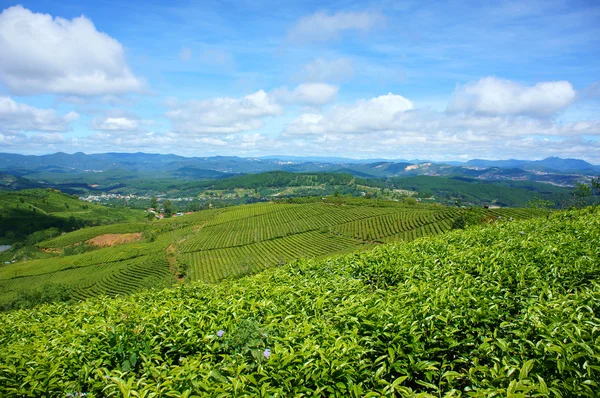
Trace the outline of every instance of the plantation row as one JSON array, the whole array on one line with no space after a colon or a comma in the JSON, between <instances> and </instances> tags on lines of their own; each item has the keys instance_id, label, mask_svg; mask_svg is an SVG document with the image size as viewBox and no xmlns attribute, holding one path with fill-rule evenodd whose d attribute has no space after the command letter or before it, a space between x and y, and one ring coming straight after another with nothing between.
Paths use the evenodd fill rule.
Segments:
<instances>
[{"instance_id":1,"label":"plantation row","mask_svg":"<svg viewBox=\"0 0 600 398\"><path fill-rule=\"evenodd\" d=\"M103 273L98 275L93 278L87 278L86 283L80 283L76 288L73 295L75 298L84 299L91 296L95 296L104 294L108 295L127 294L149 288L166 287L172 278L164 253L140 257L120 263L109 273Z\"/></svg>"},{"instance_id":2,"label":"plantation row","mask_svg":"<svg viewBox=\"0 0 600 398\"><path fill-rule=\"evenodd\" d=\"M285 264L295 259L318 257L361 247L362 242L349 238L333 236L329 234L313 231L243 246L200 251L183 255L182 260L190 266L190 275L192 280L199 280L207 282L215 282L227 278L257 272L273 266Z\"/></svg>"},{"instance_id":3,"label":"plantation row","mask_svg":"<svg viewBox=\"0 0 600 398\"><path fill-rule=\"evenodd\" d=\"M320 229L328 230L338 225L367 219L370 224L379 224L382 216L403 217L409 220L418 219L411 228L416 228L422 223L431 221L426 216L436 217L439 213L447 214L439 219L450 217L457 212L438 210L413 210L408 211L404 208L371 208L363 206L335 206L319 204L299 205L273 205L267 206L263 205L263 214L259 217L239 218L235 221L221 223L218 217L209 222L198 234L187 241L181 249L185 252L194 252L200 250L239 246ZM401 229L388 235L396 234L402 231ZM338 229L333 228L334 232L341 233ZM270 207L273 211L265 212ZM360 228L363 224L356 224ZM360 239L371 240L363 238L356 236ZM350 224L348 228L354 228Z\"/></svg>"},{"instance_id":4,"label":"plantation row","mask_svg":"<svg viewBox=\"0 0 600 398\"><path fill-rule=\"evenodd\" d=\"M60 285L68 288L76 298L84 298L96 296L98 292L105 293L110 293L99 288L89 289L97 285L104 279L113 277L115 286L122 286L120 293L132 293L150 285L142 282L143 274L131 274L126 278L111 276L138 263L153 269L157 267L161 269L163 279L170 281L168 264L166 262L164 250L150 243L138 243L121 246L105 248L77 255L29 261L25 263L16 263L0 267L0 305L9 302L21 293L40 289L45 285ZM148 261L155 256L162 256L162 265L158 266L156 261ZM132 285L137 286L134 290L127 287Z\"/></svg>"},{"instance_id":5,"label":"plantation row","mask_svg":"<svg viewBox=\"0 0 600 398\"><path fill-rule=\"evenodd\" d=\"M148 223L119 224L82 229L41 243L41 247L61 249L75 245L97 236L109 233L145 232L147 242L133 243L99 249L81 254L29 261L0 267L0 306L11 302L21 294L39 290L48 285L59 285L67 290L72 297L81 299L103 294L129 294L150 286L162 286L174 281L173 274L192 280L211 282L256 272L301 258L313 258L364 248L376 243L398 240L410 241L422 236L436 235L450 230L453 220L465 210L435 206L407 207L393 203L385 207L336 205L321 203L299 204L262 203L253 205L203 211L190 215ZM533 213L527 210L507 209L487 210L487 217L495 219L501 214L505 219L526 217ZM170 268L166 258L166 250L173 245L173 249ZM146 277L145 268L153 277Z\"/></svg>"},{"instance_id":6,"label":"plantation row","mask_svg":"<svg viewBox=\"0 0 600 398\"><path fill-rule=\"evenodd\" d=\"M149 396L338 396L509 397L598 397L600 373L600 209L590 209L579 212L562 212L526 221L502 222L408 243L380 246L370 251L316 261L302 261L237 280L215 284L193 283L177 288L114 299L102 297L74 305L49 305L0 315L0 395L4 397L43 396L84 396L90 397Z\"/></svg>"},{"instance_id":7,"label":"plantation row","mask_svg":"<svg viewBox=\"0 0 600 398\"><path fill-rule=\"evenodd\" d=\"M433 224L432 235L435 235L449 229L450 225L444 221L451 220L457 216L460 211L454 210L444 211L402 212L364 219L348 223L332 228L332 232L348 236L367 241L377 240L390 237L396 237L404 232L419 229L426 225Z\"/></svg>"}]
</instances>

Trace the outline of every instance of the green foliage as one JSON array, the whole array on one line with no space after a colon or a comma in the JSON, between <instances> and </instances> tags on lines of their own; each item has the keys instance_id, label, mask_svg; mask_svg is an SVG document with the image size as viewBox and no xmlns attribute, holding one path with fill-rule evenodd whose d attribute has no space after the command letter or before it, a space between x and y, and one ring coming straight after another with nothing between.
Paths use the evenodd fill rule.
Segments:
<instances>
[{"instance_id":1,"label":"green foliage","mask_svg":"<svg viewBox=\"0 0 600 398\"><path fill-rule=\"evenodd\" d=\"M401 189L420 192L422 197L434 196L437 202L445 204L453 204L457 201L469 205L496 204L500 206L525 207L528 201L539 198L557 203L561 203L569 199L571 193L569 188L558 187L548 184L526 181L510 181L484 180L472 178L458 177L417 176L419 177L400 177L385 179L356 179L357 183L362 185Z\"/></svg>"},{"instance_id":2,"label":"green foliage","mask_svg":"<svg viewBox=\"0 0 600 398\"><path fill-rule=\"evenodd\" d=\"M280 171L269 172L232 177L220 180L203 183L207 188L221 190L225 189L244 188L255 188L275 187L280 188L284 187L305 186L309 186L325 184L332 185L346 185L351 183L354 179L350 174L328 173L296 173Z\"/></svg>"},{"instance_id":3,"label":"green foliage","mask_svg":"<svg viewBox=\"0 0 600 398\"><path fill-rule=\"evenodd\" d=\"M452 224L452 229L464 229L470 226L482 224L485 219L485 213L483 209L477 208L470 208L465 211L461 212L458 217L455 218Z\"/></svg>"},{"instance_id":4,"label":"green foliage","mask_svg":"<svg viewBox=\"0 0 600 398\"><path fill-rule=\"evenodd\" d=\"M60 235L60 230L57 228L49 228L49 229L37 231L29 235L25 240L25 244L30 245L34 245L44 240L50 239Z\"/></svg>"},{"instance_id":5,"label":"green foliage","mask_svg":"<svg viewBox=\"0 0 600 398\"><path fill-rule=\"evenodd\" d=\"M556 205L554 202L536 197L536 198L533 199L527 202L527 207L531 208L542 209L547 209L555 207Z\"/></svg>"},{"instance_id":6,"label":"green foliage","mask_svg":"<svg viewBox=\"0 0 600 398\"><path fill-rule=\"evenodd\" d=\"M4 304L2 309L5 310L21 309L32 308L40 305L41 304L57 302L66 302L72 299L70 289L62 285L47 284L38 289L21 291L17 292L16 298L12 302Z\"/></svg>"},{"instance_id":7,"label":"green foliage","mask_svg":"<svg viewBox=\"0 0 600 398\"><path fill-rule=\"evenodd\" d=\"M500 396L530 396L597 397L600 368L600 251L600 229L598 209L585 209L580 212L555 212L548 218L498 223L408 243L381 246L371 251L317 261L302 261L237 280L211 285L197 283L173 289L114 299L103 297L74 305L56 304L0 315L0 395L8 397L81 395L94 396L416 396L479 397Z\"/></svg>"},{"instance_id":8,"label":"green foliage","mask_svg":"<svg viewBox=\"0 0 600 398\"><path fill-rule=\"evenodd\" d=\"M415 206L418 204L417 199L411 197L407 197L403 199L402 198L402 203L409 206Z\"/></svg>"},{"instance_id":9,"label":"green foliage","mask_svg":"<svg viewBox=\"0 0 600 398\"><path fill-rule=\"evenodd\" d=\"M164 214L166 218L168 218L172 216L173 212L173 208L172 204L170 200L166 200L164 203Z\"/></svg>"}]
</instances>

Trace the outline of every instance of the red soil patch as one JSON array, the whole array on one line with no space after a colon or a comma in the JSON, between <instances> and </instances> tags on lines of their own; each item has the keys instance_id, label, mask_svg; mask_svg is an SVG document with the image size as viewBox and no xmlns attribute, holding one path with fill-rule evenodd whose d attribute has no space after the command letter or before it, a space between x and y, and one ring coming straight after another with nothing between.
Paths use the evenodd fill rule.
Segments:
<instances>
[{"instance_id":1,"label":"red soil patch","mask_svg":"<svg viewBox=\"0 0 600 398\"><path fill-rule=\"evenodd\" d=\"M46 253L58 254L61 253L61 250L54 248L40 248L38 249Z\"/></svg>"},{"instance_id":2,"label":"red soil patch","mask_svg":"<svg viewBox=\"0 0 600 398\"><path fill-rule=\"evenodd\" d=\"M140 241L142 238L142 233L130 233L126 234L106 234L100 235L94 238L87 240L86 243L96 246L101 247L107 247L130 242L136 241Z\"/></svg>"}]
</instances>

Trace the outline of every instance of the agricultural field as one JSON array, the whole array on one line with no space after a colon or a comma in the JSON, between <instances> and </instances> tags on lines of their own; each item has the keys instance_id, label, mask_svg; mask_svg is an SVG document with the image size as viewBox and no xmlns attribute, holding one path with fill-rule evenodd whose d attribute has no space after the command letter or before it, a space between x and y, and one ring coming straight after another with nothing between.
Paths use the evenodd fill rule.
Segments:
<instances>
[{"instance_id":1,"label":"agricultural field","mask_svg":"<svg viewBox=\"0 0 600 398\"><path fill-rule=\"evenodd\" d=\"M411 241L381 245L370 250L316 260L301 260L247 277L210 284L198 281L178 287L115 298L103 296L72 305L60 303L0 315L0 395L7 397L36 396L84 396L91 397L144 396L295 396L550 397L596 397L600 386L600 208L589 208L579 211L563 211L532 219L498 222ZM229 214L220 213L206 222L215 226L245 218L238 208ZM138 257L123 254L125 260L135 262L145 251L142 246ZM265 214L265 208L253 208L254 218Z\"/></svg>"},{"instance_id":2,"label":"agricultural field","mask_svg":"<svg viewBox=\"0 0 600 398\"><path fill-rule=\"evenodd\" d=\"M447 232L456 220L469 211L442 206L424 205L409 206L392 202L353 199L336 203L320 202L293 204L272 202L201 211L193 214L147 223L126 223L86 228L39 242L37 246L50 258L15 262L0 267L0 304L5 310L30 305L38 299L31 299L49 286L61 290L60 300L90 298L101 294L116 295L130 294L151 287L161 287L184 281L216 282L258 272L271 267L279 266L301 258L324 258L330 255L368 249L382 243L396 241L410 241L423 236L432 236ZM490 221L526 218L547 213L526 209L481 209L480 216ZM101 247L93 244L99 241L115 241L114 247ZM125 243L131 234L136 234L141 241Z\"/></svg>"}]
</instances>

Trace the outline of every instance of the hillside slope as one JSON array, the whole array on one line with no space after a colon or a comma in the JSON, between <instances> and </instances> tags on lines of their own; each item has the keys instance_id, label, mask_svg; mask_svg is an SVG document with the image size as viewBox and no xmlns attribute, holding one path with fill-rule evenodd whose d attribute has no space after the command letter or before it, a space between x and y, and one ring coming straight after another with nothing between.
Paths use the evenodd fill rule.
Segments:
<instances>
[{"instance_id":1,"label":"hillside slope","mask_svg":"<svg viewBox=\"0 0 600 398\"><path fill-rule=\"evenodd\" d=\"M0 393L4 396L119 396L392 396L509 396L596 396L600 374L600 212L596 208L577 212L563 212L527 221L504 222L398 245L385 245L370 251L319 261L305 261L266 271L254 276L217 284L195 284L116 299L101 298L74 305L52 305L0 315Z\"/></svg>"},{"instance_id":2,"label":"hillside slope","mask_svg":"<svg viewBox=\"0 0 600 398\"><path fill-rule=\"evenodd\" d=\"M164 286L175 283L175 278L213 282L258 272L270 267L282 265L301 258L317 258L367 248L386 242L402 240L407 242L423 236L440 234L451 229L455 219L470 211L450 207L426 205L407 206L396 202L340 199L338 204L322 202L299 204L277 203L263 203L202 211L189 215L147 223L128 223L86 228L37 243L44 254L55 253L54 257L13 263L0 267L0 309L22 308L39 302L38 296L49 288L58 288L64 292L59 299L83 299L103 294L129 294L154 286ZM146 236L145 240L104 248L89 247L89 239L108 235L124 237L133 233ZM502 217L526 218L546 213L527 209L481 209L480 215L495 220ZM85 254L67 255L84 249Z\"/></svg>"},{"instance_id":3,"label":"hillside slope","mask_svg":"<svg viewBox=\"0 0 600 398\"><path fill-rule=\"evenodd\" d=\"M0 192L0 237L14 241L22 240L34 232L50 228L57 228L61 231L71 231L85 226L142 220L146 217L143 211L122 208L116 209L83 202L75 196L68 195L52 189L28 189L15 192Z\"/></svg>"}]
</instances>

